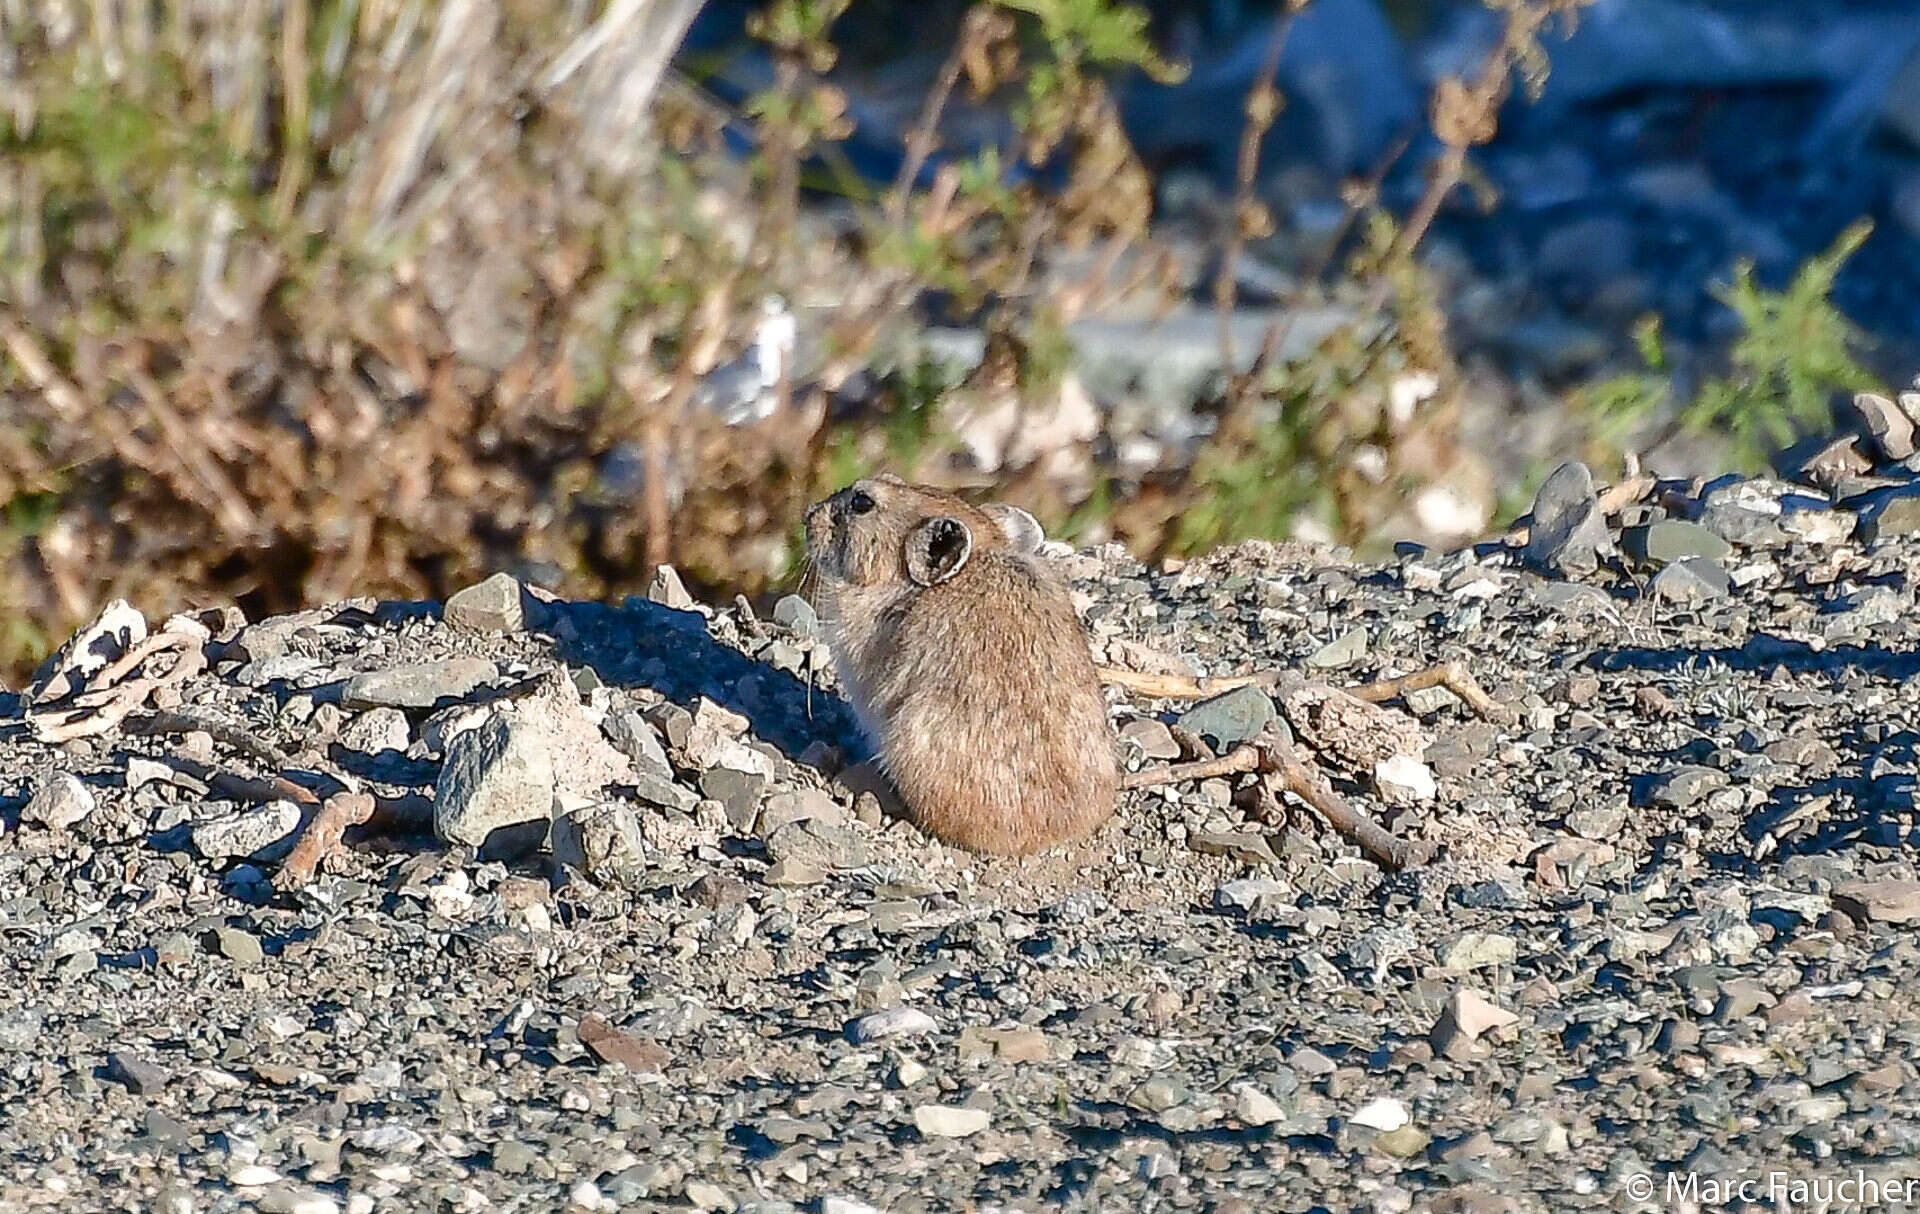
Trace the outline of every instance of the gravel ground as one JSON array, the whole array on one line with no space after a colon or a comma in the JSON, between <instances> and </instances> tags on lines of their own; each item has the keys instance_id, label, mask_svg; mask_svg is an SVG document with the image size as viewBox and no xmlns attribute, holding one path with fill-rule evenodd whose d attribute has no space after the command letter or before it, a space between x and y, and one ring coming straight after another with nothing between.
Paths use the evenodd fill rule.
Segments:
<instances>
[{"instance_id":1,"label":"gravel ground","mask_svg":"<svg viewBox=\"0 0 1920 1214\"><path fill-rule=\"evenodd\" d=\"M1480 721L1443 689L1396 701L1432 738L1424 751L1343 784L1354 803L1439 853L1415 871L1386 873L1296 805L1288 829L1250 825L1227 779L1126 794L1114 823L1083 845L1019 863L950 851L891 818L799 600L783 600L770 619L688 603L672 577L622 608L549 601L500 578L439 604L359 602L243 626L227 612L154 627L208 661L158 685L121 724L57 745L40 740L62 687L7 697L0 726L0 1209L519 1210L1376 1209L1812 1208L1841 1181L1890 1182L1907 1205L1920 1200L1919 696L1920 492L1902 471L1831 498L1771 482L1654 486L1600 527L1590 481L1544 490L1531 539L1368 566L1337 550L1252 543L1173 570L1149 570L1111 549L1065 557L1101 660L1142 670L1214 675L1284 667L1348 685L1460 657L1521 722ZM1131 698L1111 691L1130 766L1179 756L1170 722L1226 747L1276 712L1258 689L1197 705ZM326 797L349 786L372 794L373 816L303 884L285 857L314 811L274 776ZM69 654L95 671L138 631Z\"/></svg>"}]
</instances>

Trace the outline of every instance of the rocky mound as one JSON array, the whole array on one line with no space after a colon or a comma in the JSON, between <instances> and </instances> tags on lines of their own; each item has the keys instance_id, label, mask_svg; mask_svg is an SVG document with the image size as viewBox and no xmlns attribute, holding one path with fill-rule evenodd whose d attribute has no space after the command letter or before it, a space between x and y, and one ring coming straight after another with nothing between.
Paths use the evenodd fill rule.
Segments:
<instances>
[{"instance_id":1,"label":"rocky mound","mask_svg":"<svg viewBox=\"0 0 1920 1214\"><path fill-rule=\"evenodd\" d=\"M898 1211L961 1208L1620 1208L1733 1176L1909 1181L1920 1142L1920 835L1915 776L1920 747L1920 488L1907 468L1867 463L1840 492L1774 482L1637 483L1600 493L1577 467L1549 481L1524 537L1372 567L1331 549L1250 544L1177 569L1148 570L1114 549L1067 557L1097 654L1111 666L1191 677L1285 668L1346 685L1461 658L1516 721L1483 721L1440 687L1395 701L1432 739L1385 770L1334 773L1355 805L1437 852L1425 866L1388 873L1298 804L1285 827L1253 823L1229 777L1128 794L1114 823L1082 845L1023 863L954 853L897 821L826 670L811 610L789 598L769 618L689 602L672 577L623 607L552 601L502 576L439 604L356 602L247 624L230 611L149 622L112 608L3 708L0 953L0 1208L329 1211L386 1208ZM1130 767L1231 747L1289 708L1256 688L1191 705L1113 691Z\"/></svg>"}]
</instances>

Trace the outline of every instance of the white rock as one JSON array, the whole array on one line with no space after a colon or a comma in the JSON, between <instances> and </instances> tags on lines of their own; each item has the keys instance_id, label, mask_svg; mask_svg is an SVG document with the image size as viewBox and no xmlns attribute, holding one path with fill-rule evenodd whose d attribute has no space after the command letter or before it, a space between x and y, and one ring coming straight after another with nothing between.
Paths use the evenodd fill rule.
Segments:
<instances>
[{"instance_id":1,"label":"white rock","mask_svg":"<svg viewBox=\"0 0 1920 1214\"><path fill-rule=\"evenodd\" d=\"M302 819L301 807L290 801L278 800L251 810L244 810L195 824L191 830L191 841L203 858L218 860L239 857L247 858L274 859L291 850Z\"/></svg>"},{"instance_id":2,"label":"white rock","mask_svg":"<svg viewBox=\"0 0 1920 1214\"><path fill-rule=\"evenodd\" d=\"M986 1129L992 1123L988 1111L967 1106L923 1105L914 1109L915 1126L923 1136L953 1138L966 1137Z\"/></svg>"},{"instance_id":3,"label":"white rock","mask_svg":"<svg viewBox=\"0 0 1920 1214\"><path fill-rule=\"evenodd\" d=\"M857 1018L847 1025L847 1034L853 1042L863 1044L892 1038L923 1035L937 1030L937 1022L925 1012L913 1007L901 1005L879 1010Z\"/></svg>"},{"instance_id":4,"label":"white rock","mask_svg":"<svg viewBox=\"0 0 1920 1214\"><path fill-rule=\"evenodd\" d=\"M1396 755L1377 764L1374 771L1375 788L1390 805L1405 806L1433 800L1437 794L1437 785L1431 771L1425 763L1409 755Z\"/></svg>"},{"instance_id":5,"label":"white rock","mask_svg":"<svg viewBox=\"0 0 1920 1214\"><path fill-rule=\"evenodd\" d=\"M929 1069L914 1059L906 1058L900 1061L895 1070L895 1080L901 1088L909 1088L925 1079Z\"/></svg>"},{"instance_id":6,"label":"white rock","mask_svg":"<svg viewBox=\"0 0 1920 1214\"><path fill-rule=\"evenodd\" d=\"M369 710L355 717L341 733L341 744L349 750L368 755L376 755L389 751L405 752L411 740L408 721L404 712L397 708L381 707Z\"/></svg>"},{"instance_id":7,"label":"white rock","mask_svg":"<svg viewBox=\"0 0 1920 1214\"><path fill-rule=\"evenodd\" d=\"M85 819L95 809L96 801L93 793L72 772L52 772L41 781L19 814L21 823L36 823L49 829L65 829Z\"/></svg>"},{"instance_id":8,"label":"white rock","mask_svg":"<svg viewBox=\"0 0 1920 1214\"><path fill-rule=\"evenodd\" d=\"M752 774L773 776L773 766L769 757L740 740L748 725L746 718L703 698L695 709L684 752L689 764L702 771L718 766Z\"/></svg>"},{"instance_id":9,"label":"white rock","mask_svg":"<svg viewBox=\"0 0 1920 1214\"><path fill-rule=\"evenodd\" d=\"M1284 1109L1271 1097L1254 1085L1243 1083L1234 1086L1232 1090L1235 1098L1234 1115L1244 1124L1251 1127L1258 1127L1284 1121L1286 1117Z\"/></svg>"},{"instance_id":10,"label":"white rock","mask_svg":"<svg viewBox=\"0 0 1920 1214\"><path fill-rule=\"evenodd\" d=\"M1269 878L1249 877L1226 882L1216 888L1214 899L1216 907L1223 909L1235 909L1251 914L1262 902L1291 900L1294 892L1290 885Z\"/></svg>"},{"instance_id":11,"label":"white rock","mask_svg":"<svg viewBox=\"0 0 1920 1214\"><path fill-rule=\"evenodd\" d=\"M1410 1114L1403 1103L1392 1097L1379 1097L1354 1112L1349 1119L1352 1124L1385 1132L1396 1130L1410 1123Z\"/></svg>"}]
</instances>

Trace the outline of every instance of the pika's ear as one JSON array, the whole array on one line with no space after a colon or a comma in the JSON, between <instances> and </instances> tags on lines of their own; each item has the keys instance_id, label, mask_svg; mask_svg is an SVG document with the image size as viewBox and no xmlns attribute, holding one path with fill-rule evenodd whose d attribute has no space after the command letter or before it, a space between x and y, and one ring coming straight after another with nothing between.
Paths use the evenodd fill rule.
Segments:
<instances>
[{"instance_id":1,"label":"pika's ear","mask_svg":"<svg viewBox=\"0 0 1920 1214\"><path fill-rule=\"evenodd\" d=\"M909 531L905 543L905 562L909 577L919 586L930 587L950 579L962 569L971 555L972 537L966 525L958 519L948 516L939 516L924 521Z\"/></svg>"},{"instance_id":2,"label":"pika's ear","mask_svg":"<svg viewBox=\"0 0 1920 1214\"><path fill-rule=\"evenodd\" d=\"M1021 553L1030 553L1036 550L1045 539L1044 531L1034 516L1020 507L1002 504L984 506L984 511L997 525L1015 551Z\"/></svg>"},{"instance_id":3,"label":"pika's ear","mask_svg":"<svg viewBox=\"0 0 1920 1214\"><path fill-rule=\"evenodd\" d=\"M872 480L893 485L905 485L905 481L893 472L883 471L873 475Z\"/></svg>"}]
</instances>

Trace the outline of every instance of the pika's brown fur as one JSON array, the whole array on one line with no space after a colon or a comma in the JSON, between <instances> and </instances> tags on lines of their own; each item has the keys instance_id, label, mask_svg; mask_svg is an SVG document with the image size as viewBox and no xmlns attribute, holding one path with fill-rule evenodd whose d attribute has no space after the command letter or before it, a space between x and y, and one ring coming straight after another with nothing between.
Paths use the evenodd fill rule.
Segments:
<instances>
[{"instance_id":1,"label":"pika's brown fur","mask_svg":"<svg viewBox=\"0 0 1920 1214\"><path fill-rule=\"evenodd\" d=\"M932 835L974 850L1023 856L1089 832L1111 816L1117 789L1116 746L1083 631L1064 583L1035 552L1044 536L1030 514L1008 506L975 507L946 492L883 475L857 482L807 510L807 554L819 580L815 596L842 682L915 823Z\"/></svg>"}]
</instances>

